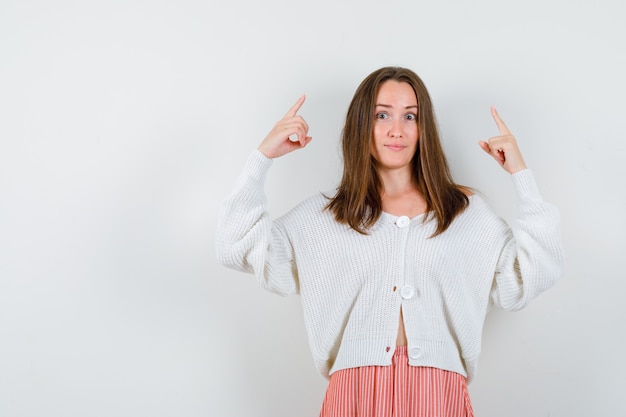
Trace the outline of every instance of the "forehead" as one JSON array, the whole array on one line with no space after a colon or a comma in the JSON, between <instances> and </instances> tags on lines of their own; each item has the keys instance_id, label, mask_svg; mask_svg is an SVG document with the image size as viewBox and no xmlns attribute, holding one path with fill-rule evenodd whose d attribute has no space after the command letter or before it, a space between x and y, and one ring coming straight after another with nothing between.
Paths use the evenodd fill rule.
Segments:
<instances>
[{"instance_id":1,"label":"forehead","mask_svg":"<svg viewBox=\"0 0 626 417\"><path fill-rule=\"evenodd\" d=\"M376 99L376 105L394 105L404 107L417 106L417 97L411 85L406 82L402 82L394 80L389 80L382 83L379 88Z\"/></svg>"}]
</instances>

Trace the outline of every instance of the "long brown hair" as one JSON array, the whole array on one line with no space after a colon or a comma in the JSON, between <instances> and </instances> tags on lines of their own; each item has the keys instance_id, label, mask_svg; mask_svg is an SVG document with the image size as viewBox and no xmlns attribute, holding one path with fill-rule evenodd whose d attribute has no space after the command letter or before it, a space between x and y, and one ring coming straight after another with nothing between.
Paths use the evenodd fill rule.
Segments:
<instances>
[{"instance_id":1,"label":"long brown hair","mask_svg":"<svg viewBox=\"0 0 626 417\"><path fill-rule=\"evenodd\" d=\"M434 112L429 94L422 80L411 70L398 67L384 67L373 72L363 80L357 89L347 111L346 121L342 133L343 177L335 195L330 198L326 208L330 210L338 222L346 224L359 233L367 234L367 229L374 225L382 213L382 182L375 168L375 161L371 153L371 144L373 137L374 114L377 95L381 85L388 80L408 83L413 89L416 95L418 104L418 126L419 132L417 149L412 161L414 181L427 202L427 215L425 221L433 216L438 221L433 237L443 233L450 225L456 216L468 206L467 188L454 183L441 144Z\"/></svg>"}]
</instances>

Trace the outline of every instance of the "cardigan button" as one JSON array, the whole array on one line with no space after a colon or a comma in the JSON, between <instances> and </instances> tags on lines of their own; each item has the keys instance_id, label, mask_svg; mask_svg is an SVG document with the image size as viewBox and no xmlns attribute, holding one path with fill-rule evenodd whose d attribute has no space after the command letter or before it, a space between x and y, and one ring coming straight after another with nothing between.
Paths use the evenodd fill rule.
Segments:
<instances>
[{"instance_id":1,"label":"cardigan button","mask_svg":"<svg viewBox=\"0 0 626 417\"><path fill-rule=\"evenodd\" d=\"M400 291L400 294L403 299L409 299L413 297L414 295L414 287L410 285L405 285L407 286L403 286Z\"/></svg>"},{"instance_id":2,"label":"cardigan button","mask_svg":"<svg viewBox=\"0 0 626 417\"><path fill-rule=\"evenodd\" d=\"M407 216L399 216L401 217L397 218L396 223L397 227L402 228L409 226L410 220Z\"/></svg>"},{"instance_id":3,"label":"cardigan button","mask_svg":"<svg viewBox=\"0 0 626 417\"><path fill-rule=\"evenodd\" d=\"M421 357L423 353L422 349L418 346L414 346L409 349L409 354L410 358L415 359L417 359Z\"/></svg>"}]
</instances>

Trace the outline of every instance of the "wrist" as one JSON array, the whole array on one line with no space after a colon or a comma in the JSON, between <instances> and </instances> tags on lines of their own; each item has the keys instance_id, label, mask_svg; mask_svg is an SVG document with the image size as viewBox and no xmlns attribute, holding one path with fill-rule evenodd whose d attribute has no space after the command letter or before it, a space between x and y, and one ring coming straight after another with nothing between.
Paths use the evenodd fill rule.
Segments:
<instances>
[{"instance_id":1,"label":"wrist","mask_svg":"<svg viewBox=\"0 0 626 417\"><path fill-rule=\"evenodd\" d=\"M270 159L272 159L276 156L272 154L269 149L268 149L261 144L257 149L259 151L267 158Z\"/></svg>"}]
</instances>

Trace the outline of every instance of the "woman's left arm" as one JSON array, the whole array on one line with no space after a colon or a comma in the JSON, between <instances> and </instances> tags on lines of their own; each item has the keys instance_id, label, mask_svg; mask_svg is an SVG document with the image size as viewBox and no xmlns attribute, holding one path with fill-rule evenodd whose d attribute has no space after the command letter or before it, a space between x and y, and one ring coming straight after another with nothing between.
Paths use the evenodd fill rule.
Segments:
<instances>
[{"instance_id":1,"label":"woman's left arm","mask_svg":"<svg viewBox=\"0 0 626 417\"><path fill-rule=\"evenodd\" d=\"M507 232L508 236L500 254L496 268L491 294L491 302L501 308L512 311L521 309L537 296L555 284L561 277L565 258L560 228L560 217L558 209L542 199L532 173L528 168L511 175L518 198L519 215Z\"/></svg>"},{"instance_id":2,"label":"woman's left arm","mask_svg":"<svg viewBox=\"0 0 626 417\"><path fill-rule=\"evenodd\" d=\"M542 199L531 171L527 168L516 140L498 114L493 106L491 112L501 134L479 143L482 149L496 160L511 176L518 199L519 215L512 225L508 238L502 249L496 268L495 278L491 293L491 300L496 306L508 310L519 310L538 295L556 283L561 276L565 257L560 228L560 216L557 208Z\"/></svg>"}]
</instances>

